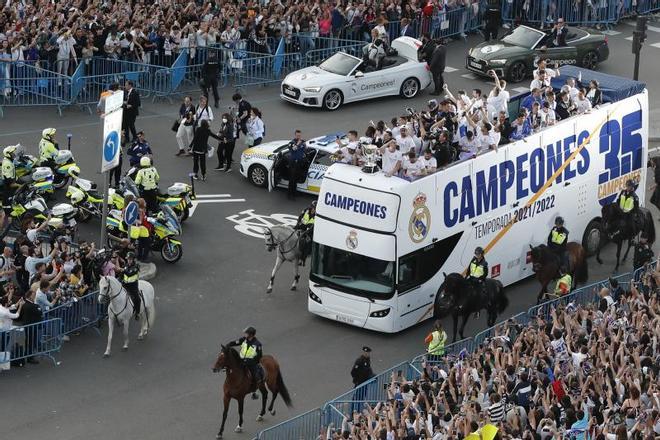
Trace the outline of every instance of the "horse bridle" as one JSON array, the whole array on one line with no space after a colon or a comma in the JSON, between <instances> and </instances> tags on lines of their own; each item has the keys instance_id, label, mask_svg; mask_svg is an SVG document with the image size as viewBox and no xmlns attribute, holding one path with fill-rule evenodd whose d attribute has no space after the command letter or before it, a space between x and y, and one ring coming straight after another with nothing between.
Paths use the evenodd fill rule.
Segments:
<instances>
[{"instance_id":1,"label":"horse bridle","mask_svg":"<svg viewBox=\"0 0 660 440\"><path fill-rule=\"evenodd\" d=\"M109 296L108 292L110 289L110 283L106 278L107 286L103 291L99 291L99 300L102 298L100 297L107 298L107 304L110 305L113 299L117 298L125 289L125 288L122 284L117 294L113 296ZM123 309L118 313L113 312L115 319L126 309L128 305L129 298L128 291L126 301ZM102 303L105 301L100 301Z\"/></svg>"},{"instance_id":2,"label":"horse bridle","mask_svg":"<svg viewBox=\"0 0 660 440\"><path fill-rule=\"evenodd\" d=\"M293 229L292 233L288 237L283 240L279 242L275 242L272 232L271 228L265 228L264 235L269 237L267 240L266 245L269 252L274 250L276 247L283 255L293 250L297 247L297 243L293 245L290 249L286 250L286 251L282 249L282 244L288 240L296 233L296 229Z\"/></svg>"}]
</instances>

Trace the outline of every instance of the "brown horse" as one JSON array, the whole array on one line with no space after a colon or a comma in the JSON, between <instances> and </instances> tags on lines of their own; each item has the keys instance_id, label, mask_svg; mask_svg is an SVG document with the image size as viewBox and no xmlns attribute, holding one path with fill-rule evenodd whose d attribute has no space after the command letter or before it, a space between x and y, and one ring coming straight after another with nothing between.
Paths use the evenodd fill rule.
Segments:
<instances>
[{"instance_id":1,"label":"brown horse","mask_svg":"<svg viewBox=\"0 0 660 440\"><path fill-rule=\"evenodd\" d=\"M244 399L246 395L256 391L256 387L248 370L244 365L237 352L232 348L223 345L213 367L213 373L225 370L227 374L223 388L223 410L222 423L216 438L221 439L223 434L228 411L231 399L237 400L239 412L239 423L234 432L242 432ZM262 396L262 407L256 421L262 421L265 413L269 389L273 394L272 399L268 408L271 415L275 415L274 402L280 393L287 407L291 407L291 400L287 389L284 383L278 362L271 355L266 355L261 358L260 363L264 370L264 382L258 386Z\"/></svg>"},{"instance_id":2,"label":"brown horse","mask_svg":"<svg viewBox=\"0 0 660 440\"><path fill-rule=\"evenodd\" d=\"M542 244L536 247L529 246L531 250L530 254L532 265L537 278L541 285L541 289L537 299L537 304L546 292L548 284L560 276L559 271L561 263L558 256L548 247ZM588 270L586 250L579 243L573 242L569 242L566 247L569 261L568 273L572 276L574 286L587 281L588 277Z\"/></svg>"}]
</instances>

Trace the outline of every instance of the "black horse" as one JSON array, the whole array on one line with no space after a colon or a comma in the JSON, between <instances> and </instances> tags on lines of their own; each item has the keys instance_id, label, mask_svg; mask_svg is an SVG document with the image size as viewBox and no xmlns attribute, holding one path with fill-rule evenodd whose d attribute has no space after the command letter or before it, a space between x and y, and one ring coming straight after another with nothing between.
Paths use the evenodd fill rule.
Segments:
<instances>
[{"instance_id":1,"label":"black horse","mask_svg":"<svg viewBox=\"0 0 660 440\"><path fill-rule=\"evenodd\" d=\"M548 246L542 244L536 247L530 246L530 256L534 271L541 286L537 299L538 304L546 292L547 294L547 287L550 282L558 278L561 264L559 256L552 251ZM588 272L587 255L585 250L579 243L569 242L566 249L568 256L568 265L567 269L573 280L573 287L588 280Z\"/></svg>"},{"instance_id":2,"label":"black horse","mask_svg":"<svg viewBox=\"0 0 660 440\"><path fill-rule=\"evenodd\" d=\"M603 231L607 238L615 243L617 247L615 272L617 272L620 264L620 255L623 242L627 240L628 244L627 248L622 260L625 261L635 238L640 234L646 236L649 244L653 244L655 240L655 228L651 212L647 209L640 207L634 215L634 220L630 226L625 220L625 215L617 203L611 203L603 207L601 212ZM603 264L600 255L600 251L604 240L601 240L597 250L596 258L599 264Z\"/></svg>"},{"instance_id":3,"label":"black horse","mask_svg":"<svg viewBox=\"0 0 660 440\"><path fill-rule=\"evenodd\" d=\"M487 323L490 328L496 323L497 316L505 310L509 302L506 296L501 282L493 279L486 279L484 289L477 286L472 282L466 279L460 273L452 273L448 275L444 273L445 279L438 293L439 297L436 303L436 316L443 317L451 313L453 320L453 342L456 342L458 320L459 314L463 319L459 332L461 339L464 339L464 329L469 316L482 310L486 310L488 315Z\"/></svg>"}]
</instances>

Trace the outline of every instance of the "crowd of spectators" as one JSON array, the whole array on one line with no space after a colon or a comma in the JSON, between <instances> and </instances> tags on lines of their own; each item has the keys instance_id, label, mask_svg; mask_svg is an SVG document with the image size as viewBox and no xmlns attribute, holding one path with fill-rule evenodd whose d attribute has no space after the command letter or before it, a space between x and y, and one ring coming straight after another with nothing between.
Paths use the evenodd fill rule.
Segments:
<instances>
[{"instance_id":1,"label":"crowd of spectators","mask_svg":"<svg viewBox=\"0 0 660 440\"><path fill-rule=\"evenodd\" d=\"M375 144L379 149L381 169L389 176L398 176L411 181L432 173L454 162L474 158L480 154L521 139L555 124L561 120L589 112L593 107L602 104L603 95L596 81L590 81L588 88L583 87L579 78L568 78L560 89L554 89L550 80L560 74L559 69L551 68L541 59L530 86L530 94L521 100L518 114L509 115L510 94L505 80L499 78L494 71L489 72L495 84L486 94L480 89L473 89L469 95L465 90L458 90L455 95L444 85L444 98L439 101L435 99L428 100L428 108L421 111L407 108L406 113L393 119L388 123L384 121L370 122L362 137L357 130L349 131L346 141L338 140L338 149L334 156L338 162L363 166L366 160L362 146L368 144Z\"/></svg>"},{"instance_id":2,"label":"crowd of spectators","mask_svg":"<svg viewBox=\"0 0 660 440\"><path fill-rule=\"evenodd\" d=\"M492 338L486 340L472 353L464 351L440 360L425 360L421 380L407 380L404 374L392 374L387 390L387 398L381 402L371 402L345 416L342 426L328 426L318 437L323 440L348 439L418 440L497 439L543 440L568 438L575 439L615 440L632 439L653 440L660 436L660 298L660 266L648 267L641 279L626 290L613 284L600 290L598 303L583 305L571 303L552 308L548 317L539 316L524 326L510 320L496 329Z\"/></svg>"}]
</instances>

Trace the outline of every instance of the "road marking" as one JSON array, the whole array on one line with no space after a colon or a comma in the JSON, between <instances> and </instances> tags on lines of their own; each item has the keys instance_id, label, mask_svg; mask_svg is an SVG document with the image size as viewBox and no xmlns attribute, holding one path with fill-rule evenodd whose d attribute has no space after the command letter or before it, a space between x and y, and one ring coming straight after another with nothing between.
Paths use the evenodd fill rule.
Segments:
<instances>
[{"instance_id":1,"label":"road marking","mask_svg":"<svg viewBox=\"0 0 660 440\"><path fill-rule=\"evenodd\" d=\"M445 69L445 73L452 73L459 70L460 69L458 69L451 67L446 66Z\"/></svg>"},{"instance_id":2,"label":"road marking","mask_svg":"<svg viewBox=\"0 0 660 440\"><path fill-rule=\"evenodd\" d=\"M660 43L654 43L652 44L649 45L656 48L660 48Z\"/></svg>"},{"instance_id":3,"label":"road marking","mask_svg":"<svg viewBox=\"0 0 660 440\"><path fill-rule=\"evenodd\" d=\"M231 194L196 194L195 197L198 198L204 199L205 198L220 198L231 197Z\"/></svg>"},{"instance_id":4,"label":"road marking","mask_svg":"<svg viewBox=\"0 0 660 440\"><path fill-rule=\"evenodd\" d=\"M512 89L514 92L521 93L529 92L530 91L528 87L517 87Z\"/></svg>"},{"instance_id":5,"label":"road marking","mask_svg":"<svg viewBox=\"0 0 660 440\"><path fill-rule=\"evenodd\" d=\"M611 30L604 30L606 31L601 31L601 33L609 36L613 36L618 35L622 33L621 31Z\"/></svg>"},{"instance_id":6,"label":"road marking","mask_svg":"<svg viewBox=\"0 0 660 440\"><path fill-rule=\"evenodd\" d=\"M631 41L633 40L633 36L628 36L630 37L626 37L625 40Z\"/></svg>"},{"instance_id":7,"label":"road marking","mask_svg":"<svg viewBox=\"0 0 660 440\"><path fill-rule=\"evenodd\" d=\"M651 26L647 26L650 31L656 32L660 33L660 27ZM629 26L634 27L636 27L636 22L634 21L625 21L624 23Z\"/></svg>"},{"instance_id":8,"label":"road marking","mask_svg":"<svg viewBox=\"0 0 660 440\"><path fill-rule=\"evenodd\" d=\"M461 77L468 79L475 80L477 79L477 76L475 74L471 73L469 73L461 75Z\"/></svg>"},{"instance_id":9,"label":"road marking","mask_svg":"<svg viewBox=\"0 0 660 440\"><path fill-rule=\"evenodd\" d=\"M217 203L238 202L245 202L245 199L223 199L221 200L199 200L193 201L193 204L198 204Z\"/></svg>"},{"instance_id":10,"label":"road marking","mask_svg":"<svg viewBox=\"0 0 660 440\"><path fill-rule=\"evenodd\" d=\"M256 238L263 239L263 233L266 228L270 228L277 225L287 225L292 227L296 225L298 216L290 214L275 213L268 215L264 215L256 214L254 209L249 209L225 218L235 224L234 229L243 234Z\"/></svg>"}]
</instances>

